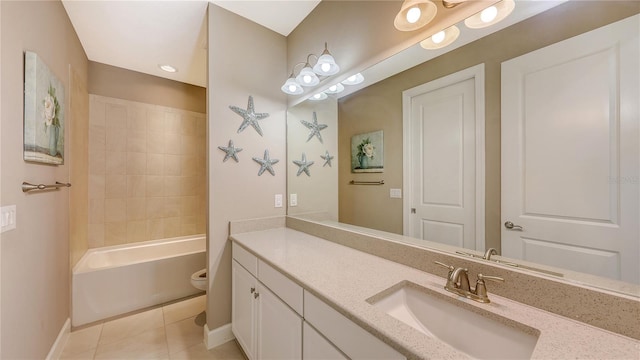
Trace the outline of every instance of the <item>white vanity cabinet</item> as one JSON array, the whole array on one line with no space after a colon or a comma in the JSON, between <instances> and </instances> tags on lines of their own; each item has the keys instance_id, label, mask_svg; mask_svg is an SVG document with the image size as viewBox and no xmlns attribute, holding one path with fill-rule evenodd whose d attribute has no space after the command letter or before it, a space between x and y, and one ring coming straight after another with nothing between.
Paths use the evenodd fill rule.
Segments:
<instances>
[{"instance_id":1,"label":"white vanity cabinet","mask_svg":"<svg viewBox=\"0 0 640 360\"><path fill-rule=\"evenodd\" d=\"M232 277L232 330L236 338L250 360L263 359L302 359L302 288L263 262L259 261L256 257L234 243L233 248ZM300 306L300 314L293 310L296 306Z\"/></svg>"}]
</instances>

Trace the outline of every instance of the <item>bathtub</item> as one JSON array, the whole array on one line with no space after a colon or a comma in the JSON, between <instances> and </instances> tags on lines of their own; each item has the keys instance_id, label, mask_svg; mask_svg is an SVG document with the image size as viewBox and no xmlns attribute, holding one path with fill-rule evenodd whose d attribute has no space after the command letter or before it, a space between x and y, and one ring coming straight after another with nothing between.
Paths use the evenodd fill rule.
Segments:
<instances>
[{"instance_id":1,"label":"bathtub","mask_svg":"<svg viewBox=\"0 0 640 360\"><path fill-rule=\"evenodd\" d=\"M190 280L191 274L206 267L206 242L204 234L194 236L173 238L93 249L88 250L74 268L72 274L72 326L78 326L185 297L200 292L191 285Z\"/></svg>"}]
</instances>

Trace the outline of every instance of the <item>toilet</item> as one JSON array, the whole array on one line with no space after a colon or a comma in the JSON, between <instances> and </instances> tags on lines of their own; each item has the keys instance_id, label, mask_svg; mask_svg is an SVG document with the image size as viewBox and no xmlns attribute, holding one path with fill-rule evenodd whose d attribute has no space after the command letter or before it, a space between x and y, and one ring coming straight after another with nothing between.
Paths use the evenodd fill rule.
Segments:
<instances>
[{"instance_id":1,"label":"toilet","mask_svg":"<svg viewBox=\"0 0 640 360\"><path fill-rule=\"evenodd\" d=\"M207 287L207 277L206 268L200 270L196 272L191 275L191 284L196 288L203 291L206 291Z\"/></svg>"}]
</instances>

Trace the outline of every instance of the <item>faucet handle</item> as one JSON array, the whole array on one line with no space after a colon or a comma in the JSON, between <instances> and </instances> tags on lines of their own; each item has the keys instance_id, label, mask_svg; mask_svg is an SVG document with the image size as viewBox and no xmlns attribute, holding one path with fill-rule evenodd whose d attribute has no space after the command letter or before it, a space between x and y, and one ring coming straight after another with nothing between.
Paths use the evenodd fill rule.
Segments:
<instances>
[{"instance_id":1,"label":"faucet handle","mask_svg":"<svg viewBox=\"0 0 640 360\"><path fill-rule=\"evenodd\" d=\"M439 265L448 269L450 273L454 271L455 268L451 265L448 265L444 263L438 261L434 261L435 264Z\"/></svg>"},{"instance_id":2,"label":"faucet handle","mask_svg":"<svg viewBox=\"0 0 640 360\"><path fill-rule=\"evenodd\" d=\"M477 295L477 301L485 303L489 303L490 301L487 294L487 288L486 290L485 280L497 281L504 282L503 278L495 276L487 276L482 274L478 274L477 279L475 290L475 295Z\"/></svg>"},{"instance_id":3,"label":"faucet handle","mask_svg":"<svg viewBox=\"0 0 640 360\"><path fill-rule=\"evenodd\" d=\"M506 281L503 278L495 276L487 276L479 273L477 277L478 279L478 281L487 280L502 282Z\"/></svg>"}]
</instances>

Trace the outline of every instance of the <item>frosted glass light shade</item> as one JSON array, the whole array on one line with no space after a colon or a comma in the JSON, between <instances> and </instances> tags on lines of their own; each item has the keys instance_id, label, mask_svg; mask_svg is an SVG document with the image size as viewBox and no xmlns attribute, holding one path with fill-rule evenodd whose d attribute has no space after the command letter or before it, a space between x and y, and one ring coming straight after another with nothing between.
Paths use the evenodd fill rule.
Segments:
<instances>
[{"instance_id":1,"label":"frosted glass light shade","mask_svg":"<svg viewBox=\"0 0 640 360\"><path fill-rule=\"evenodd\" d=\"M460 30L454 25L444 30L443 29L444 37L442 40L438 42L438 39L434 39L438 33L420 42L420 46L425 49L430 50L439 49L447 46L454 42L460 35Z\"/></svg>"},{"instance_id":2,"label":"frosted glass light shade","mask_svg":"<svg viewBox=\"0 0 640 360\"><path fill-rule=\"evenodd\" d=\"M324 100L328 98L328 96L326 93L322 92L320 93L318 93L310 97L309 96L309 100L317 101Z\"/></svg>"},{"instance_id":3,"label":"frosted glass light shade","mask_svg":"<svg viewBox=\"0 0 640 360\"><path fill-rule=\"evenodd\" d=\"M312 69L309 64L306 64L305 66L300 72L296 78L296 80L300 85L309 87L318 85L319 81L319 79L316 74Z\"/></svg>"},{"instance_id":4,"label":"frosted glass light shade","mask_svg":"<svg viewBox=\"0 0 640 360\"><path fill-rule=\"evenodd\" d=\"M496 16L489 21L484 21L491 19L486 19L487 12L485 12L488 8L470 17L465 20L465 25L469 28L473 29L477 29L486 27L490 26L499 22L511 14L515 7L515 3L514 0L503 0L491 6L496 8L497 12Z\"/></svg>"},{"instance_id":5,"label":"frosted glass light shade","mask_svg":"<svg viewBox=\"0 0 640 360\"><path fill-rule=\"evenodd\" d=\"M362 83L364 80L364 78L361 73L358 73L349 77L343 81L341 83L345 85L356 85Z\"/></svg>"},{"instance_id":6,"label":"frosted glass light shade","mask_svg":"<svg viewBox=\"0 0 640 360\"><path fill-rule=\"evenodd\" d=\"M292 95L298 95L303 93L304 89L297 82L293 76L289 78L288 78L284 85L281 88L282 91L287 94Z\"/></svg>"},{"instance_id":7,"label":"frosted glass light shade","mask_svg":"<svg viewBox=\"0 0 640 360\"><path fill-rule=\"evenodd\" d=\"M332 55L326 53L319 57L317 62L313 68L313 70L316 74L324 76L330 76L338 73L340 69Z\"/></svg>"},{"instance_id":8,"label":"frosted glass light shade","mask_svg":"<svg viewBox=\"0 0 640 360\"><path fill-rule=\"evenodd\" d=\"M401 31L413 31L421 28L433 20L437 12L437 7L431 0L405 0L402 5L400 10L394 20L394 26Z\"/></svg>"},{"instance_id":9,"label":"frosted glass light shade","mask_svg":"<svg viewBox=\"0 0 640 360\"><path fill-rule=\"evenodd\" d=\"M340 83L339 83L329 87L329 88L325 90L325 93L330 94L337 94L345 90L344 86Z\"/></svg>"}]
</instances>

